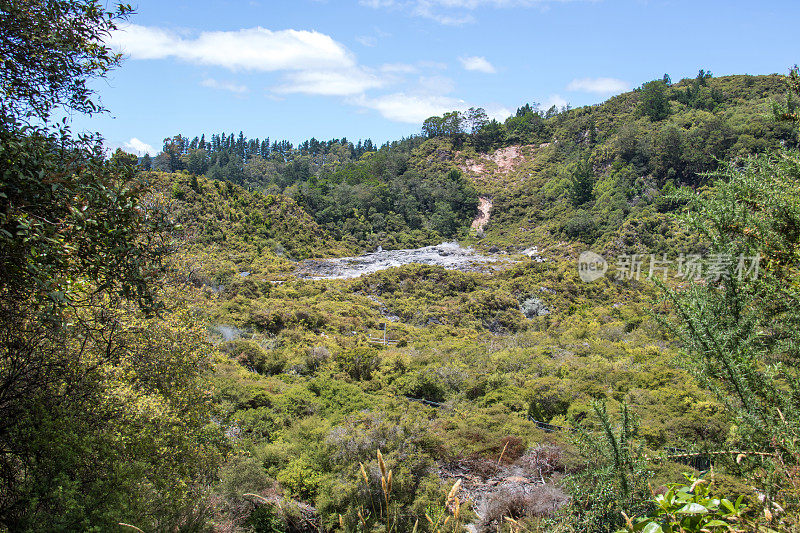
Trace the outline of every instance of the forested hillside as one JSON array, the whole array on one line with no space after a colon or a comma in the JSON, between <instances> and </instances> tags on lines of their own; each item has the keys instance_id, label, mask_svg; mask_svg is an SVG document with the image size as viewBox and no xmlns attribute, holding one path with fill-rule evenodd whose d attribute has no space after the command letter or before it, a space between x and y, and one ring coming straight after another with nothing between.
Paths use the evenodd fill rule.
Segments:
<instances>
[{"instance_id":1,"label":"forested hillside","mask_svg":"<svg viewBox=\"0 0 800 533\"><path fill-rule=\"evenodd\" d=\"M671 215L679 206L669 196L680 187L696 188L709 183L705 174L718 168L721 161L798 144L796 132L785 122L774 120L773 105L787 96L784 76L729 76L717 78L702 70L697 77L672 84L666 76L597 106L541 111L527 103L503 123L488 120L482 110L430 118L423 127L423 136L375 147L369 142L354 145L343 138L321 143L313 139L295 148L289 143L249 141L242 135L212 135L208 144L204 135L190 140L180 135L167 139L155 166L163 170L178 169L262 191L291 197L336 239L364 249L412 247L457 237L465 239L480 194L494 198L492 221L483 237L488 245L528 247L567 240L609 251L665 251L693 242L671 223Z\"/></svg>"}]
</instances>

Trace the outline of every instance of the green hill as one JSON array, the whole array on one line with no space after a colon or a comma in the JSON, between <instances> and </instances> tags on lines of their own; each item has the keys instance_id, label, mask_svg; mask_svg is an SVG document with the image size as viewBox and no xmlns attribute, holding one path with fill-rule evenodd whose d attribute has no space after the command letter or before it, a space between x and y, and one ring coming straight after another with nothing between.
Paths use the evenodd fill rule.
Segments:
<instances>
[{"instance_id":1,"label":"green hill","mask_svg":"<svg viewBox=\"0 0 800 533\"><path fill-rule=\"evenodd\" d=\"M198 143L176 135L183 149L173 158L185 167L209 168L205 174L250 188L292 197L332 238L361 249L413 247L453 238L467 238L479 195L493 197L492 219L480 241L488 245L526 247L567 241L608 251L680 249L692 240L672 225L668 213L680 207L666 197L681 187L699 188L707 183L705 173L715 170L721 161L798 143L792 126L774 120L772 106L786 91L785 76L730 76L715 78L705 74L673 84L658 80L597 105L574 109L539 111L527 104L503 123L488 122L479 130L468 134L466 125L437 129L431 138L418 137L387 144L371 152L344 140L302 145L296 149L285 143L268 151L248 152L245 138L213 151L193 148ZM165 148L176 149L174 141Z\"/></svg>"}]
</instances>

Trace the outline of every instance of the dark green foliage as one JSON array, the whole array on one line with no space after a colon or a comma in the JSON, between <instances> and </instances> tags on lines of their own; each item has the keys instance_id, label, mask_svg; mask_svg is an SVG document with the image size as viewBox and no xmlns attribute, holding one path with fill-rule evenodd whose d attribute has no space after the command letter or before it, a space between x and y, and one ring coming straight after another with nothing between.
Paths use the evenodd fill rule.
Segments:
<instances>
[{"instance_id":1,"label":"dark green foliage","mask_svg":"<svg viewBox=\"0 0 800 533\"><path fill-rule=\"evenodd\" d=\"M446 113L441 117L431 117L425 120L422 126L422 131L423 135L429 138L444 136L456 138L464 133L463 125L464 121L463 115L457 111Z\"/></svg>"},{"instance_id":2,"label":"dark green foliage","mask_svg":"<svg viewBox=\"0 0 800 533\"><path fill-rule=\"evenodd\" d=\"M169 195L175 200L169 208L173 221L191 229L194 244L205 247L225 244L240 251L249 250L256 255L265 250L274 251L278 245L283 252L293 258L301 259L314 255L325 255L329 248L335 248L335 243L325 243L327 235L294 201L283 196L247 191L229 182L217 182L184 173L173 175L150 173L142 177L159 190L169 191ZM235 280L242 283L247 280L239 279Z\"/></svg>"},{"instance_id":3,"label":"dark green foliage","mask_svg":"<svg viewBox=\"0 0 800 533\"><path fill-rule=\"evenodd\" d=\"M369 347L358 346L351 349L342 351L333 358L342 370L348 374L353 379L358 381L370 379L373 371L377 368L379 361L378 353L376 349Z\"/></svg>"},{"instance_id":4,"label":"dark green foliage","mask_svg":"<svg viewBox=\"0 0 800 533\"><path fill-rule=\"evenodd\" d=\"M132 11L130 5L118 4L110 11L94 0L69 1L65 0L31 1L4 0L0 6L0 25L4 29L0 38L0 55L3 59L3 67L0 76L0 89L2 96L0 107L4 122L21 120L26 122L34 119L47 120L54 109L60 106L81 113L93 113L102 110L92 99L92 91L87 86L88 80L103 76L120 63L121 55L112 52L105 42L120 21L125 21Z\"/></svg>"},{"instance_id":5,"label":"dark green foliage","mask_svg":"<svg viewBox=\"0 0 800 533\"><path fill-rule=\"evenodd\" d=\"M735 445L748 450L774 450L777 472L767 481L765 489L777 498L788 498L786 503L794 508L796 493L789 489L785 496L781 492L792 485L792 469L798 456L797 437L800 424L800 393L797 388L798 332L800 325L800 296L797 285L800 242L800 211L796 203L800 189L800 154L787 151L728 164L718 175L717 187L711 195L689 197L691 211L684 220L711 243L710 257L717 258L716 272L708 269L707 281L682 291L668 290L667 295L680 319L672 329L682 340L686 349L685 365L740 419ZM757 273L753 270L755 257L759 258Z\"/></svg>"},{"instance_id":6,"label":"dark green foliage","mask_svg":"<svg viewBox=\"0 0 800 533\"><path fill-rule=\"evenodd\" d=\"M383 246L387 248L406 247L422 244L437 243L444 239L453 237L473 219L478 200L474 187L457 169L442 173L427 171L405 170L405 161L399 168L403 172L397 174L381 173L389 160L398 157L389 152L380 151L357 163L348 164L329 174L325 173L316 180L303 183L287 192L336 238L354 241L358 245Z\"/></svg>"},{"instance_id":7,"label":"dark green foliage","mask_svg":"<svg viewBox=\"0 0 800 533\"><path fill-rule=\"evenodd\" d=\"M789 72L786 95L785 100L781 102L776 100L773 104L773 113L777 120L785 122L797 124L800 120L800 115L798 115L798 107L800 107L800 70L796 64Z\"/></svg>"},{"instance_id":8,"label":"dark green foliage","mask_svg":"<svg viewBox=\"0 0 800 533\"><path fill-rule=\"evenodd\" d=\"M269 195L282 194L293 199L332 236L360 249L381 246L385 248L409 247L436 243L462 234L475 214L477 195L473 186L460 172L450 169L442 172L409 169L411 150L420 140L387 144L378 149L369 142L355 146L344 139L323 143L305 143L295 150L290 144L275 146L267 150L257 149L258 139L250 142L242 136L232 145L230 137L211 136L214 142L200 147L198 143L179 135L165 140L164 149L154 162L154 168L171 173L184 168L195 175L205 174L210 178L261 191ZM477 114L472 120L481 130L501 127L497 122L484 124ZM486 142L495 142L497 136L487 131ZM240 143L251 148L239 150Z\"/></svg>"},{"instance_id":9,"label":"dark green foliage","mask_svg":"<svg viewBox=\"0 0 800 533\"><path fill-rule=\"evenodd\" d=\"M574 206L580 206L594 199L593 189L595 181L594 174L591 163L588 159L577 162L572 166L571 189L570 195Z\"/></svg>"},{"instance_id":10,"label":"dark green foliage","mask_svg":"<svg viewBox=\"0 0 800 533\"><path fill-rule=\"evenodd\" d=\"M714 482L685 473L685 483L671 483L664 493L655 496L653 501L655 509L649 516L628 522L627 527L620 530L620 533L631 533L643 531L661 531L665 533L674 533L727 532L744 527L756 531L763 530L757 524L758 520L754 521L747 516L747 505L743 504L744 495L722 494L716 491L712 491L710 485Z\"/></svg>"},{"instance_id":11,"label":"dark green foliage","mask_svg":"<svg viewBox=\"0 0 800 533\"><path fill-rule=\"evenodd\" d=\"M639 113L644 93L643 89L613 97L601 105L563 111L547 119L525 108L506 121L507 142L523 145L505 149L519 153L507 170L495 167L499 153L478 154L465 147L452 163L466 169L484 193L493 196L492 220L484 231L484 241L522 248L562 240L579 240L607 253L638 250L678 253L697 236L689 236L667 216L657 217L678 207L679 201L667 198L675 188L707 185L706 173L715 170L724 159L772 150L784 144L793 146L798 141L792 123L775 121L767 112L775 99L786 92L786 76L730 76L712 79L704 73L702 79L685 80L668 86L662 81L651 82L660 86L669 115L656 122ZM445 138L430 139L417 150L428 166L441 165L441 152L454 149ZM714 106L692 107L680 102L681 94L696 85L717 95ZM527 117L537 122L540 117L544 128L535 133L511 135ZM576 173L576 168L592 168L592 179L587 172ZM478 163L484 169L471 171Z\"/></svg>"},{"instance_id":12,"label":"dark green foliage","mask_svg":"<svg viewBox=\"0 0 800 533\"><path fill-rule=\"evenodd\" d=\"M282 354L266 350L256 342L240 339L225 344L220 349L230 357L249 370L262 374L273 375L282 372L286 364L286 359Z\"/></svg>"},{"instance_id":13,"label":"dark green foliage","mask_svg":"<svg viewBox=\"0 0 800 533\"><path fill-rule=\"evenodd\" d=\"M659 121L668 117L670 113L669 99L667 95L667 86L662 80L655 80L644 84L640 89L641 99L639 112L653 121Z\"/></svg>"},{"instance_id":14,"label":"dark green foliage","mask_svg":"<svg viewBox=\"0 0 800 533\"><path fill-rule=\"evenodd\" d=\"M121 5L108 12L98 1L2 1L0 41L2 106L0 117L0 391L0 529L11 531L68 531L113 530L124 517L149 530L203 529L208 518L195 483L205 483L214 470L221 434L209 424L209 400L200 377L210 366L209 350L169 284L164 256L170 249L168 214L135 172L136 157L119 151L106 161L100 140L84 136L74 138L66 128L49 125L48 118L56 109L86 113L101 111L86 83L117 65L120 59L104 42L131 8Z\"/></svg>"},{"instance_id":15,"label":"dark green foliage","mask_svg":"<svg viewBox=\"0 0 800 533\"><path fill-rule=\"evenodd\" d=\"M510 142L525 142L529 139L539 139L543 140L548 137L547 132L547 124L542 113L540 113L536 107L528 104L517 110L516 115L511 117L506 120L504 125Z\"/></svg>"},{"instance_id":16,"label":"dark green foliage","mask_svg":"<svg viewBox=\"0 0 800 533\"><path fill-rule=\"evenodd\" d=\"M709 86L708 80L713 77L710 71L700 70L696 78L681 91L678 91L675 95L675 99L685 105L692 108L712 111L724 100L725 96L719 88Z\"/></svg>"},{"instance_id":17,"label":"dark green foliage","mask_svg":"<svg viewBox=\"0 0 800 533\"><path fill-rule=\"evenodd\" d=\"M647 482L650 475L642 458L642 452L634 441L637 428L628 411L628 406L623 403L620 411L619 430L615 430L604 403L593 401L592 408L597 419L599 434L583 433L579 441L587 458L591 458L584 471L571 478L569 482L572 501L569 510L573 517L575 527L580 531L603 532L614 532L624 523L622 512L641 513L649 509Z\"/></svg>"},{"instance_id":18,"label":"dark green foliage","mask_svg":"<svg viewBox=\"0 0 800 533\"><path fill-rule=\"evenodd\" d=\"M0 269L3 273L0 290L21 302L33 296L40 305L49 306L53 313L67 304L75 304L73 292L75 277L84 277L112 296L134 300L144 309L151 311L157 307L151 281L161 270L160 258L167 249L157 232L167 227L163 214L153 210L145 217L141 205L145 185L121 159L106 161L100 155L100 145L86 141L75 141L39 130L0 131L0 170L3 176L0 192Z\"/></svg>"},{"instance_id":19,"label":"dark green foliage","mask_svg":"<svg viewBox=\"0 0 800 533\"><path fill-rule=\"evenodd\" d=\"M473 133L473 142L477 150L488 151L494 147L503 143L505 136L505 129L502 123L499 122L495 119L492 120L480 128L477 132Z\"/></svg>"},{"instance_id":20,"label":"dark green foliage","mask_svg":"<svg viewBox=\"0 0 800 533\"><path fill-rule=\"evenodd\" d=\"M256 507L249 515L245 521L244 525L252 529L253 533L285 533L287 527L281 512L275 505L269 504L264 504Z\"/></svg>"}]
</instances>

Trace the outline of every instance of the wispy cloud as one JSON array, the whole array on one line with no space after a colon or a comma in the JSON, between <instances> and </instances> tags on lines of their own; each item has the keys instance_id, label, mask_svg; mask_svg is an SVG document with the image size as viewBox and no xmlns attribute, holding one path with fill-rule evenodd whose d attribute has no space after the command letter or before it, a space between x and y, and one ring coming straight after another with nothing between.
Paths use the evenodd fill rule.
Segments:
<instances>
[{"instance_id":1,"label":"wispy cloud","mask_svg":"<svg viewBox=\"0 0 800 533\"><path fill-rule=\"evenodd\" d=\"M496 69L486 58L478 56L472 56L468 57L458 58L465 70L485 73L490 74L496 73Z\"/></svg>"},{"instance_id":2,"label":"wispy cloud","mask_svg":"<svg viewBox=\"0 0 800 533\"><path fill-rule=\"evenodd\" d=\"M374 8L391 7L397 5L397 2L394 0L360 0L360 4Z\"/></svg>"},{"instance_id":3,"label":"wispy cloud","mask_svg":"<svg viewBox=\"0 0 800 533\"><path fill-rule=\"evenodd\" d=\"M375 36L362 36L364 35L355 37L357 42L366 47L375 47L378 41Z\"/></svg>"},{"instance_id":4,"label":"wispy cloud","mask_svg":"<svg viewBox=\"0 0 800 533\"><path fill-rule=\"evenodd\" d=\"M390 74L412 74L418 72L418 67L414 65L410 64L402 63L389 63L381 65L380 70L385 73Z\"/></svg>"},{"instance_id":5,"label":"wispy cloud","mask_svg":"<svg viewBox=\"0 0 800 533\"><path fill-rule=\"evenodd\" d=\"M189 62L226 68L235 71L279 72L283 74L282 82L273 89L278 94L296 93L341 96L357 94L383 85L382 81L357 65L355 57L346 47L329 36L315 31L282 30L272 31L260 27L230 31L211 31L188 37L168 30L131 24L112 34L111 45L134 59L176 59ZM240 94L247 92L248 87L234 83L207 79L202 82L204 86Z\"/></svg>"},{"instance_id":6,"label":"wispy cloud","mask_svg":"<svg viewBox=\"0 0 800 533\"><path fill-rule=\"evenodd\" d=\"M249 90L247 86L233 83L234 82L221 81L211 78L206 78L201 83L202 86L210 88L228 91L240 95L248 92Z\"/></svg>"},{"instance_id":7,"label":"wispy cloud","mask_svg":"<svg viewBox=\"0 0 800 533\"><path fill-rule=\"evenodd\" d=\"M544 9L555 3L564 3L574 1L598 1L596 0L360 0L360 4L372 8L403 10L414 16L430 19L445 25L461 25L475 22L475 17L472 12L482 7L501 8L524 8L539 7Z\"/></svg>"},{"instance_id":8,"label":"wispy cloud","mask_svg":"<svg viewBox=\"0 0 800 533\"><path fill-rule=\"evenodd\" d=\"M583 78L573 79L567 86L567 91L579 91L603 94L617 93L625 91L630 88L630 84L626 81L614 78L601 77L599 78Z\"/></svg>"},{"instance_id":9,"label":"wispy cloud","mask_svg":"<svg viewBox=\"0 0 800 533\"><path fill-rule=\"evenodd\" d=\"M417 81L417 85L416 90L422 94L442 95L450 93L454 91L456 87L454 80L448 77L439 75L434 75L430 76L420 76Z\"/></svg>"},{"instance_id":10,"label":"wispy cloud","mask_svg":"<svg viewBox=\"0 0 800 533\"><path fill-rule=\"evenodd\" d=\"M554 106L559 109L560 109L568 105L568 101L558 94L551 94L546 100L542 102L541 107L542 109L547 110Z\"/></svg>"},{"instance_id":11,"label":"wispy cloud","mask_svg":"<svg viewBox=\"0 0 800 533\"><path fill-rule=\"evenodd\" d=\"M275 92L283 94L296 93L335 96L348 96L363 93L369 89L382 87L385 83L376 76L360 68L354 68L340 71L305 71L288 73L283 84L274 88Z\"/></svg>"},{"instance_id":12,"label":"wispy cloud","mask_svg":"<svg viewBox=\"0 0 800 533\"><path fill-rule=\"evenodd\" d=\"M514 113L509 109L504 106L498 105L487 105L485 109L487 115L490 119L494 119L502 122Z\"/></svg>"},{"instance_id":13,"label":"wispy cloud","mask_svg":"<svg viewBox=\"0 0 800 533\"><path fill-rule=\"evenodd\" d=\"M401 63L385 64L372 68L359 64L354 53L329 36L315 31L283 30L273 31L258 27L231 31L180 32L131 24L112 34L110 44L135 60L174 60L222 68L237 72L264 72L277 74L266 96L278 100L292 94L319 95L342 98L348 104L376 111L389 120L420 125L428 117L454 110L464 110L469 107L465 101L450 95L457 89L452 79L441 75L447 68L446 64L420 61L412 64ZM206 76L200 84L206 87L242 95L250 91L248 85ZM461 58L462 65L469 70L488 73L495 72L494 66L482 56ZM125 146L138 152L156 152L152 147L133 138ZM364 4L377 8L392 8L394 0L362 0ZM436 0L435 5L475 8L460 0ZM503 119L508 110L499 106L489 114ZM410 0L420 4L430 4L425 0ZM385 94L373 94L378 89Z\"/></svg>"},{"instance_id":14,"label":"wispy cloud","mask_svg":"<svg viewBox=\"0 0 800 533\"><path fill-rule=\"evenodd\" d=\"M399 92L372 98L362 96L349 100L353 104L378 111L383 117L394 121L421 125L424 120L432 116L439 115L454 110L461 110L468 109L466 103L462 100L446 96L435 95L410 94Z\"/></svg>"},{"instance_id":15,"label":"wispy cloud","mask_svg":"<svg viewBox=\"0 0 800 533\"><path fill-rule=\"evenodd\" d=\"M157 152L152 146L142 141L137 138L133 137L129 141L124 143L123 147L134 153L138 155L151 154L156 154Z\"/></svg>"}]
</instances>

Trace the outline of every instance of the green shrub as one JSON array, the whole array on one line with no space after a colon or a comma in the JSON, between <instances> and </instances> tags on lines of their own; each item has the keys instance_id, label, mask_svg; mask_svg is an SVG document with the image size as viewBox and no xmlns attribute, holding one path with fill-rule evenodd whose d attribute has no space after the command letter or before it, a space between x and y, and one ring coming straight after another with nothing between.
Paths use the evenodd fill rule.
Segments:
<instances>
[{"instance_id":1,"label":"green shrub","mask_svg":"<svg viewBox=\"0 0 800 533\"><path fill-rule=\"evenodd\" d=\"M278 472L277 481L294 496L306 501L312 501L316 495L323 480L323 475L303 458L296 458L290 461L288 465Z\"/></svg>"},{"instance_id":2,"label":"green shrub","mask_svg":"<svg viewBox=\"0 0 800 533\"><path fill-rule=\"evenodd\" d=\"M632 533L636 532L655 533L705 533L743 531L747 530L758 531L767 531L748 523L745 513L747 509L743 502L743 495L729 499L721 495L712 495L709 481L690 474L684 474L687 484L676 483L670 485L664 494L656 494L653 499L655 510L644 517L634 521L624 515L627 526L617 531L617 533Z\"/></svg>"},{"instance_id":3,"label":"green shrub","mask_svg":"<svg viewBox=\"0 0 800 533\"><path fill-rule=\"evenodd\" d=\"M286 357L274 350L267 351L255 341L242 339L238 339L223 344L221 348L223 352L249 370L262 374L273 375L281 373L286 365Z\"/></svg>"},{"instance_id":4,"label":"green shrub","mask_svg":"<svg viewBox=\"0 0 800 533\"><path fill-rule=\"evenodd\" d=\"M257 507L251 512L245 521L245 526L251 528L254 533L284 533L287 529L287 525L280 510L274 505L270 504L265 504Z\"/></svg>"},{"instance_id":5,"label":"green shrub","mask_svg":"<svg viewBox=\"0 0 800 533\"><path fill-rule=\"evenodd\" d=\"M429 371L419 371L407 377L401 391L406 395L414 398L437 402L443 402L445 398L446 390L442 380L435 374Z\"/></svg>"},{"instance_id":6,"label":"green shrub","mask_svg":"<svg viewBox=\"0 0 800 533\"><path fill-rule=\"evenodd\" d=\"M380 361L377 349L370 347L362 346L358 346L353 348L339 352L334 358L339 367L352 378L358 381L370 379L373 371L378 368Z\"/></svg>"}]
</instances>

